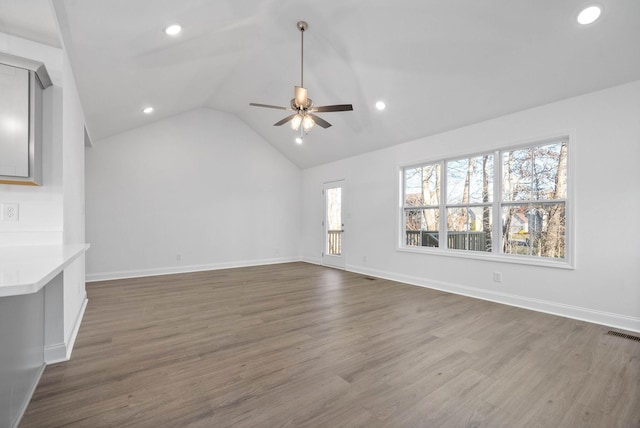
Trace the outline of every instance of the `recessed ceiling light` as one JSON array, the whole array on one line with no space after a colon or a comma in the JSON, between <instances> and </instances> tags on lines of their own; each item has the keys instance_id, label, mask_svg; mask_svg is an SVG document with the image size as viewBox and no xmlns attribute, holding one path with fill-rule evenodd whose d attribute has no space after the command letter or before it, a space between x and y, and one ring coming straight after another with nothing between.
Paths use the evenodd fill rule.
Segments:
<instances>
[{"instance_id":1,"label":"recessed ceiling light","mask_svg":"<svg viewBox=\"0 0 640 428\"><path fill-rule=\"evenodd\" d=\"M172 24L163 28L163 31L168 35L174 36L180 33L182 29L180 25L176 24Z\"/></svg>"},{"instance_id":2,"label":"recessed ceiling light","mask_svg":"<svg viewBox=\"0 0 640 428\"><path fill-rule=\"evenodd\" d=\"M147 107L143 109L143 111L145 114L149 114L153 113L154 109L153 107Z\"/></svg>"},{"instance_id":3,"label":"recessed ceiling light","mask_svg":"<svg viewBox=\"0 0 640 428\"><path fill-rule=\"evenodd\" d=\"M386 106L386 104L382 101L377 101L375 105L378 110L380 111L385 110Z\"/></svg>"},{"instance_id":4,"label":"recessed ceiling light","mask_svg":"<svg viewBox=\"0 0 640 428\"><path fill-rule=\"evenodd\" d=\"M600 17L601 13L601 8L598 6L590 6L585 8L579 13L577 17L577 21L579 24L586 25L590 24L596 21Z\"/></svg>"},{"instance_id":5,"label":"recessed ceiling light","mask_svg":"<svg viewBox=\"0 0 640 428\"><path fill-rule=\"evenodd\" d=\"M295 140L296 144L301 145L303 141L303 138L301 137L297 137Z\"/></svg>"}]
</instances>

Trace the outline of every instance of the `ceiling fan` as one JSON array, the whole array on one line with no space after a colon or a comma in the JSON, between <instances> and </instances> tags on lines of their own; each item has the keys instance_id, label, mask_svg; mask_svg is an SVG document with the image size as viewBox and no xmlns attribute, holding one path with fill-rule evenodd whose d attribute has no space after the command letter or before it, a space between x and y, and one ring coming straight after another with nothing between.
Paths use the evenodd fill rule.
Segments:
<instances>
[{"instance_id":1,"label":"ceiling fan","mask_svg":"<svg viewBox=\"0 0 640 428\"><path fill-rule=\"evenodd\" d=\"M303 67L304 51L304 33L308 28L308 24L304 21L298 21L297 26L301 34L301 82L300 86L295 86L295 95L290 103L290 107L284 107L272 105L256 103L250 103L251 106L270 108L296 112L273 124L279 126L291 121L291 128L295 130L301 130L301 140L303 130L306 134L316 123L323 128L328 128L332 124L313 113L322 112L352 111L354 107L350 104L345 104L322 106L314 106L312 101L307 95L307 90L304 86L304 71Z\"/></svg>"}]
</instances>

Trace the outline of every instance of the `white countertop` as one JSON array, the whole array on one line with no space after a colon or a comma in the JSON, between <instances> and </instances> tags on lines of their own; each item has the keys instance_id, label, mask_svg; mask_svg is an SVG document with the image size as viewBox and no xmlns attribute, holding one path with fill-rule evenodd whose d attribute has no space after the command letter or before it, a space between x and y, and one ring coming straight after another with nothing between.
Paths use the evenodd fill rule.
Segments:
<instances>
[{"instance_id":1,"label":"white countertop","mask_svg":"<svg viewBox=\"0 0 640 428\"><path fill-rule=\"evenodd\" d=\"M0 247L0 297L20 295L36 293L89 248L89 244L79 244L75 245L48 245Z\"/></svg>"}]
</instances>

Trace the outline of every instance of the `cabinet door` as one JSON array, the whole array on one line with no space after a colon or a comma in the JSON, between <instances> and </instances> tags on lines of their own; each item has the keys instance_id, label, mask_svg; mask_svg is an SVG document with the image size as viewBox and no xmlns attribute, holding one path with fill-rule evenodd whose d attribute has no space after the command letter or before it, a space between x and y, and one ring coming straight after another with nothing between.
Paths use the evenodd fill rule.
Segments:
<instances>
[{"instance_id":1,"label":"cabinet door","mask_svg":"<svg viewBox=\"0 0 640 428\"><path fill-rule=\"evenodd\" d=\"M19 177L29 177L29 71L22 69L0 64L0 114L0 175Z\"/></svg>"}]
</instances>

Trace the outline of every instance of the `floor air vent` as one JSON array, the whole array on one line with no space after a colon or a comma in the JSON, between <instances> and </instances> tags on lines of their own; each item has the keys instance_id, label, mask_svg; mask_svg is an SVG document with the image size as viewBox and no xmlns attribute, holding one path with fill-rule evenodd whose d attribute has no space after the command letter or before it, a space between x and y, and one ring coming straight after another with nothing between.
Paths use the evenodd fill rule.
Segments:
<instances>
[{"instance_id":1,"label":"floor air vent","mask_svg":"<svg viewBox=\"0 0 640 428\"><path fill-rule=\"evenodd\" d=\"M377 278L365 277L363 278L366 280L371 281L375 281L376 279Z\"/></svg>"},{"instance_id":2,"label":"floor air vent","mask_svg":"<svg viewBox=\"0 0 640 428\"><path fill-rule=\"evenodd\" d=\"M640 342L640 337L628 334L610 330L610 331L607 332L607 335L610 335Z\"/></svg>"}]
</instances>

